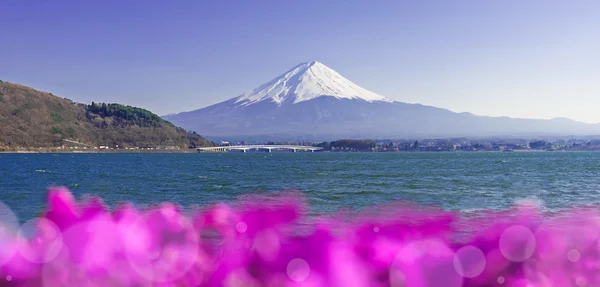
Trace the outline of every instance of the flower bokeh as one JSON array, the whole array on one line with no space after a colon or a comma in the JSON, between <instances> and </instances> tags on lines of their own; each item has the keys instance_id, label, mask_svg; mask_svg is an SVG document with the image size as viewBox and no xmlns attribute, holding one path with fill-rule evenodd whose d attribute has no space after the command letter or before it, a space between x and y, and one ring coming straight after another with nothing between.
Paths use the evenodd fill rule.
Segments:
<instances>
[{"instance_id":1,"label":"flower bokeh","mask_svg":"<svg viewBox=\"0 0 600 287\"><path fill-rule=\"evenodd\" d=\"M131 204L124 204L109 210L98 197L77 202L68 189L53 188L48 192L47 206L41 215L20 225L9 207L0 203L0 286L46 287L71 286L225 286L229 287L246 286L276 287L295 286L315 287L326 286L352 287L367 286L421 287L500 286L522 287L533 286L600 286L600 212L594 209L576 209L548 215L535 206L521 205L506 211L482 211L468 218L459 213L401 203L375 207L355 213L343 213L318 217L308 216L308 205L301 193L281 193L267 197L245 197L230 205L216 204L189 214L176 205L167 203L144 209L137 209Z\"/></svg>"}]
</instances>

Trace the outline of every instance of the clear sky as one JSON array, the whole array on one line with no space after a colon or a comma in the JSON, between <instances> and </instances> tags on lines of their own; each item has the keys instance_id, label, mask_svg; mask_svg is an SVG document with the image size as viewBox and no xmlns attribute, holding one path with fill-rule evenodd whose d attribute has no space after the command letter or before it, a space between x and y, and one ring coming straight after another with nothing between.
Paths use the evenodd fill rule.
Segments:
<instances>
[{"instance_id":1,"label":"clear sky","mask_svg":"<svg viewBox=\"0 0 600 287\"><path fill-rule=\"evenodd\" d=\"M430 105L482 115L536 118L566 117L585 122L600 122L600 1L554 0L461 0L417 1L385 0L338 1L334 0L272 1L221 0L209 1L111 1L53 1L1 0L0 8L0 79L23 84L81 102L118 102L147 108L159 114L193 110L237 96L268 81L301 62L320 61L363 87L395 100Z\"/></svg>"}]
</instances>

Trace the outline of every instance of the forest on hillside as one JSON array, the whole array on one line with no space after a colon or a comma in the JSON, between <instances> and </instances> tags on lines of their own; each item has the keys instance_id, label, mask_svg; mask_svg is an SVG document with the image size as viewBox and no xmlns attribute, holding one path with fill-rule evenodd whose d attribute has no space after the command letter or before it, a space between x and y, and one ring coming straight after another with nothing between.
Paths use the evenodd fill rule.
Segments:
<instances>
[{"instance_id":1,"label":"forest on hillside","mask_svg":"<svg viewBox=\"0 0 600 287\"><path fill-rule=\"evenodd\" d=\"M157 115L145 109L113 103L93 103L89 105L77 103L65 98L58 97L50 93L43 92L21 85L0 81L0 150L12 150L24 148L56 147L77 142L89 147L108 146L151 148L168 147L183 149L216 145L197 133L187 131L164 120Z\"/></svg>"}]
</instances>

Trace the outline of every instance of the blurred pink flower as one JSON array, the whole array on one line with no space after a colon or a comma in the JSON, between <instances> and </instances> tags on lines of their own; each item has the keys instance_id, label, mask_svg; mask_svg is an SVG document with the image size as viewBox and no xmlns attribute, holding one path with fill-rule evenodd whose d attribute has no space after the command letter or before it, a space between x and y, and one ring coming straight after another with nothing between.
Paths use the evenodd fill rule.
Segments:
<instances>
[{"instance_id":1,"label":"blurred pink flower","mask_svg":"<svg viewBox=\"0 0 600 287\"><path fill-rule=\"evenodd\" d=\"M40 217L24 224L18 231L8 222L0 222L0 286L162 286L259 286L263 287L316 286L360 287L365 286L423 287L498 286L600 286L600 212L592 209L566 211L554 216L546 216L534 205L521 205L504 212L493 211L483 212L474 217L463 218L456 213L402 203L380 206L356 213L345 211L333 216L315 218L306 216L307 206L305 198L298 192L281 193L277 196L248 196L231 205L216 204L187 217L178 205L165 203L141 211L130 204L123 204L110 211L99 198L91 198L78 203L66 188L52 188L48 194L47 208Z\"/></svg>"}]
</instances>

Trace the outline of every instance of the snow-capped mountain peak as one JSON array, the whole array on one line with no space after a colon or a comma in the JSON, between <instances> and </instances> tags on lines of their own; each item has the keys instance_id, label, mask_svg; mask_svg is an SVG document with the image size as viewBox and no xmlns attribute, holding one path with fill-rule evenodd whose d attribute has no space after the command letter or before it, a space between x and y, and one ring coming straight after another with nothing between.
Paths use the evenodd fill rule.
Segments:
<instances>
[{"instance_id":1,"label":"snow-capped mountain peak","mask_svg":"<svg viewBox=\"0 0 600 287\"><path fill-rule=\"evenodd\" d=\"M245 106L264 101L270 101L279 105L288 104L293 104L314 99L323 96L329 96L341 99L358 99L370 102L379 101L391 102L393 101L363 88L352 82L318 61L314 61L300 64L285 73L255 89L249 91L236 98L235 103L242 106Z\"/></svg>"}]
</instances>

